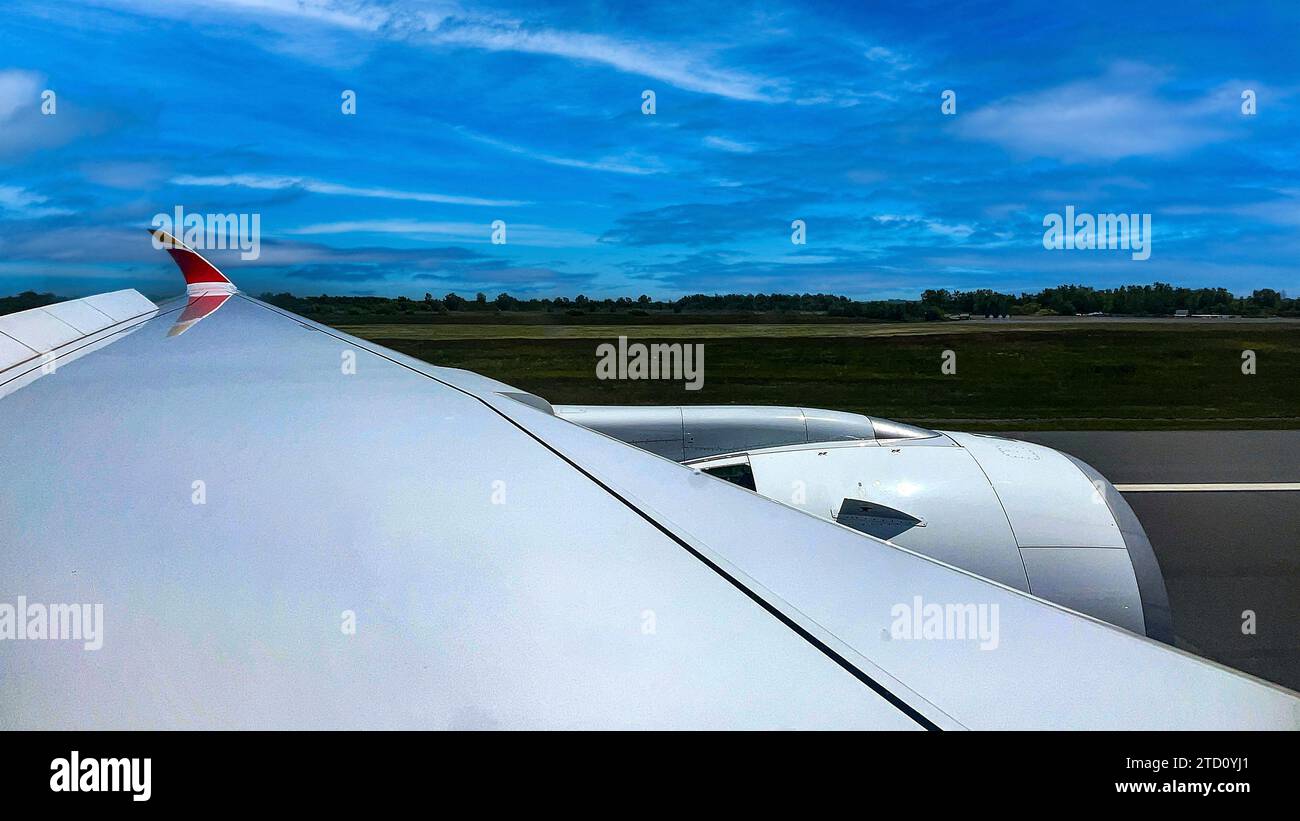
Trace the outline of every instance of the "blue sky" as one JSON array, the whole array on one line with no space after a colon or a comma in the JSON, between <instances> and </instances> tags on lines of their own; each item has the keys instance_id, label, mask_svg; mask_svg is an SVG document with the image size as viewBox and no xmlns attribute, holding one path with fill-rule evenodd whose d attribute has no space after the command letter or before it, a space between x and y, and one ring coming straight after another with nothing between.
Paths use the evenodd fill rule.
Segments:
<instances>
[{"instance_id":1,"label":"blue sky","mask_svg":"<svg viewBox=\"0 0 1300 821\"><path fill-rule=\"evenodd\" d=\"M209 255L246 291L423 296L424 291L552 296L824 291L864 298L912 297L929 287L1032 289L1069 282L1103 286L1164 280L1181 285L1300 291L1300 49L1298 4L966 3L565 3L529 4L329 2L282 0L53 3L10 0L0 31L0 294L33 288L73 296L130 286L155 296L179 290L178 276L142 230L160 212L260 213L261 257L247 262L220 250ZM1151 259L1135 261L1127 251L1044 250L1043 218L1071 204L1080 212L1152 214ZM507 244L490 243L490 223L506 222ZM357 92L356 115L340 111L344 89ZM807 224L807 244L790 243L795 218ZM1241 113L1244 89L1255 91L1257 114ZM56 114L40 112L45 89L56 92ZM656 93L656 113L642 114L642 91ZM956 92L956 114L943 114L941 94Z\"/></svg>"}]
</instances>

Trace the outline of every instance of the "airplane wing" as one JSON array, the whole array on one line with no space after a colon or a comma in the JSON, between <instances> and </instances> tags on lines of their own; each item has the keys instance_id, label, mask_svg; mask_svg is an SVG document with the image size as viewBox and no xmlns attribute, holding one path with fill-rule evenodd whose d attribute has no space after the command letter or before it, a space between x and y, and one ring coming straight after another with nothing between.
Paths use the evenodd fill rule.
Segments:
<instances>
[{"instance_id":1,"label":"airplane wing","mask_svg":"<svg viewBox=\"0 0 1300 821\"><path fill-rule=\"evenodd\" d=\"M100 329L96 348L33 379L35 357L58 364L81 344L65 333L0 372L0 385L22 380L0 403L0 728L1297 728L1300 700L1288 691L817 518L555 417L545 401L475 373L429 365L235 292L187 257L184 246L171 250L188 277L188 295ZM978 636L930 635L933 613L972 617ZM82 605L84 640L67 639L70 605ZM43 317L0 324L0 343L17 324L38 328Z\"/></svg>"}]
</instances>

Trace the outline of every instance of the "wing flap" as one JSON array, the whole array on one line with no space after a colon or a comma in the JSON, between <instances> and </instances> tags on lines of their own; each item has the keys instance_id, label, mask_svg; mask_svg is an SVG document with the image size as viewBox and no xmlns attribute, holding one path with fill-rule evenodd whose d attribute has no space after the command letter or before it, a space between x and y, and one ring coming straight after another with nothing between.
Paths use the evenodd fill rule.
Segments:
<instances>
[{"instance_id":1,"label":"wing flap","mask_svg":"<svg viewBox=\"0 0 1300 821\"><path fill-rule=\"evenodd\" d=\"M61 355L61 349L120 323L149 314L157 310L155 305L136 291L127 289L54 304L0 316L0 372L43 354Z\"/></svg>"},{"instance_id":2,"label":"wing flap","mask_svg":"<svg viewBox=\"0 0 1300 821\"><path fill-rule=\"evenodd\" d=\"M38 352L4 333L2 324L0 327L0 373L11 367L38 355Z\"/></svg>"},{"instance_id":3,"label":"wing flap","mask_svg":"<svg viewBox=\"0 0 1300 821\"><path fill-rule=\"evenodd\" d=\"M153 303L138 292L132 289L126 289L87 297L81 300L95 309L104 313L116 323L124 322L149 313L156 307Z\"/></svg>"}]
</instances>

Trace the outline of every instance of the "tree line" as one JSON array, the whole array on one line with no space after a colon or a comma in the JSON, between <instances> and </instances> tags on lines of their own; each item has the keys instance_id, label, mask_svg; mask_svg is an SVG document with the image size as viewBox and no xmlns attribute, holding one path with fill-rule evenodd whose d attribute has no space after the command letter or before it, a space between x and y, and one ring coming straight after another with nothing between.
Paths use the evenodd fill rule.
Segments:
<instances>
[{"instance_id":1,"label":"tree line","mask_svg":"<svg viewBox=\"0 0 1300 821\"><path fill-rule=\"evenodd\" d=\"M1192 313L1300 317L1300 300L1270 288L1257 289L1247 296L1238 296L1223 288L1187 288L1159 282L1149 285L1133 285L1101 289L1078 285L1062 285L1033 292L1005 293L987 289L970 290L926 289L918 300L856 300L832 294L693 294L673 300L655 300L648 296L595 299L586 296L545 298L518 298L503 292L490 299L480 291L471 300L451 292L440 298L426 292L424 298L364 296L299 296L286 292L260 294L263 300L305 316L334 318L394 316L401 317L458 312L535 312L579 315L604 313L638 315L656 313L810 313L838 317L893 321L937 320L958 314L1005 316L1104 314L1139 316L1166 316L1183 309ZM55 294L29 291L0 299L0 315L61 301Z\"/></svg>"},{"instance_id":2,"label":"tree line","mask_svg":"<svg viewBox=\"0 0 1300 821\"><path fill-rule=\"evenodd\" d=\"M451 292L440 298L426 293L424 299L328 296L299 297L288 293L263 294L261 298L289 310L305 314L353 314L357 315L470 312L561 312L575 315L601 313L649 314L653 312L694 313L815 313L829 316L897 321L937 320L960 314L1004 316L1069 316L1095 313L1138 316L1166 316L1180 310L1203 314L1232 314L1246 316L1300 316L1300 301L1270 288L1254 290L1249 296L1238 296L1223 288L1186 288L1158 282L1150 285L1133 285L1101 289L1078 285L1063 285L1034 292L1005 293L987 289L970 290L926 289L918 300L857 300L833 294L692 294L673 300L655 300L648 296L595 299L586 296L546 298L519 298L503 292L492 298L480 292L471 300Z\"/></svg>"}]
</instances>

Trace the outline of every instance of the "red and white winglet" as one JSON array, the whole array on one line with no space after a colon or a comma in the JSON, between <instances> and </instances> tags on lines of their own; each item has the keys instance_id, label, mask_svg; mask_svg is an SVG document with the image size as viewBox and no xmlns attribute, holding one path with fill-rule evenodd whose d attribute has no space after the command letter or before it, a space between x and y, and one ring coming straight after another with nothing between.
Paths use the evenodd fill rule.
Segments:
<instances>
[{"instance_id":1,"label":"red and white winglet","mask_svg":"<svg viewBox=\"0 0 1300 821\"><path fill-rule=\"evenodd\" d=\"M191 297L222 294L230 295L236 293L238 289L223 273L197 252L167 232L160 229L150 229L155 247L167 250L182 272L187 285L187 294Z\"/></svg>"}]
</instances>

